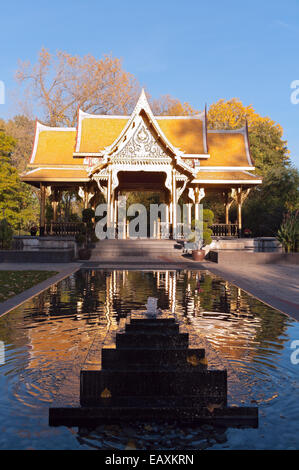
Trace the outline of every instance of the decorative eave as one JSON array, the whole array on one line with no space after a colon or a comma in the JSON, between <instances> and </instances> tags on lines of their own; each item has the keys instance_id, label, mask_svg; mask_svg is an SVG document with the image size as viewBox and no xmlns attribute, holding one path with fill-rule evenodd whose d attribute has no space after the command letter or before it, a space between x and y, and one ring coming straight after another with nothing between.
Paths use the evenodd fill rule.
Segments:
<instances>
[{"instance_id":1,"label":"decorative eave","mask_svg":"<svg viewBox=\"0 0 299 470\"><path fill-rule=\"evenodd\" d=\"M103 152L99 152L89 153L80 152L80 146L82 134L82 123L84 119L129 119L130 117L129 116L121 115L112 115L104 114L100 115L87 113L80 109L78 109L77 125L76 142L75 146L74 157L81 157L90 156L99 157L101 156Z\"/></svg>"},{"instance_id":2,"label":"decorative eave","mask_svg":"<svg viewBox=\"0 0 299 470\"><path fill-rule=\"evenodd\" d=\"M73 183L88 182L89 178L86 169L78 168L71 168L68 166L62 166L58 167L50 166L45 166L32 169L30 171L22 173L20 176L21 181L31 184L38 187L39 183Z\"/></svg>"},{"instance_id":3,"label":"decorative eave","mask_svg":"<svg viewBox=\"0 0 299 470\"><path fill-rule=\"evenodd\" d=\"M91 175L98 171L108 164L114 154L121 151L127 143L127 135L133 133L132 129L134 128L136 119L144 114L149 123L149 126L153 129L157 136L157 138L171 155L175 161L175 163L190 175L194 177L197 172L182 160L184 154L180 149L173 146L161 129L154 115L153 114L146 97L144 89L142 89L140 96L133 112L127 123L118 137L112 144L104 149L98 156L103 158L102 162L91 169L89 173Z\"/></svg>"},{"instance_id":4,"label":"decorative eave","mask_svg":"<svg viewBox=\"0 0 299 470\"><path fill-rule=\"evenodd\" d=\"M80 164L75 165L61 164L56 164L52 166L48 164L29 164L27 165L27 169L34 170L32 169L42 168L61 169L79 169L84 170L86 169L86 165L83 165L79 163Z\"/></svg>"},{"instance_id":5,"label":"decorative eave","mask_svg":"<svg viewBox=\"0 0 299 470\"><path fill-rule=\"evenodd\" d=\"M251 155L249 142L248 129L247 120L246 123L242 128L234 129L210 129L206 132L209 134L215 133L222 134L242 134L244 138L245 147L247 160L248 161L248 165L252 171L254 168L254 161Z\"/></svg>"},{"instance_id":6,"label":"decorative eave","mask_svg":"<svg viewBox=\"0 0 299 470\"><path fill-rule=\"evenodd\" d=\"M262 184L262 178L256 175L254 175L240 168L235 168L233 169L228 167L225 169L218 169L215 168L203 171L201 169L200 172L197 176L191 183L194 184L216 185L229 184L245 186L250 186L255 185ZM206 177L210 174L213 177Z\"/></svg>"},{"instance_id":7,"label":"decorative eave","mask_svg":"<svg viewBox=\"0 0 299 470\"><path fill-rule=\"evenodd\" d=\"M252 156L250 148L249 136L248 125L248 121L246 118L245 125L246 138L245 140L246 150L248 153L249 159L254 167L255 163L253 156L252 158Z\"/></svg>"},{"instance_id":8,"label":"decorative eave","mask_svg":"<svg viewBox=\"0 0 299 470\"><path fill-rule=\"evenodd\" d=\"M208 145L207 132L207 104L205 104L204 115L204 147L207 154L209 153Z\"/></svg>"},{"instance_id":9,"label":"decorative eave","mask_svg":"<svg viewBox=\"0 0 299 470\"><path fill-rule=\"evenodd\" d=\"M35 124L35 132L32 150L31 157L29 163L29 165L33 164L34 162L37 151L38 145L39 136L42 131L52 131L59 132L76 131L76 128L70 127L69 128L65 127L53 127L45 125L40 122L36 119Z\"/></svg>"},{"instance_id":10,"label":"decorative eave","mask_svg":"<svg viewBox=\"0 0 299 470\"><path fill-rule=\"evenodd\" d=\"M198 170L202 172L206 172L221 171L254 171L255 169L255 167L249 166L208 166L204 167L198 167Z\"/></svg>"}]
</instances>

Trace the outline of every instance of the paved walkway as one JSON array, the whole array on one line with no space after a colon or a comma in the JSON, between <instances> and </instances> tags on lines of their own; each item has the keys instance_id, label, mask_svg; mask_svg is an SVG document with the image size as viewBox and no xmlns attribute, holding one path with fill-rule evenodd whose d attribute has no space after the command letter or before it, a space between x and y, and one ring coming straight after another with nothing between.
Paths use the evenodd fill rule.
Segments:
<instances>
[{"instance_id":1,"label":"paved walkway","mask_svg":"<svg viewBox=\"0 0 299 470\"><path fill-rule=\"evenodd\" d=\"M254 265L233 265L229 266L208 262L201 263L202 267L222 277L258 298L273 307L289 315L299 321L299 265L280 265L276 264Z\"/></svg>"},{"instance_id":2,"label":"paved walkway","mask_svg":"<svg viewBox=\"0 0 299 470\"><path fill-rule=\"evenodd\" d=\"M62 263L58 264L36 263L0 263L0 270L5 271L7 270L12 271L42 270L59 272L55 275L42 282L41 282L17 295L8 299L0 304L0 317L23 303L49 287L52 284L60 281L79 269L80 269L81 263Z\"/></svg>"}]
</instances>

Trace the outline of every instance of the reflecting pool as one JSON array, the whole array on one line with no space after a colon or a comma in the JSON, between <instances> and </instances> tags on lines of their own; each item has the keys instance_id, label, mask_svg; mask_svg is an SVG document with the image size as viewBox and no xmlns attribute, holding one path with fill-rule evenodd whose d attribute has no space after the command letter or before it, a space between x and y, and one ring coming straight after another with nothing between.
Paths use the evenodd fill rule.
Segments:
<instances>
[{"instance_id":1,"label":"reflecting pool","mask_svg":"<svg viewBox=\"0 0 299 470\"><path fill-rule=\"evenodd\" d=\"M204 271L124 271L80 270L4 316L0 318L0 341L4 343L5 359L0 366L0 449L114 449L130 448L185 449L189 448L268 449L299 449L299 365L291 362L292 342L299 339L298 323L215 275ZM226 367L228 371L228 405L259 405L259 429L228 429L220 437L211 430L179 428L166 423L164 429L127 423L124 427L103 426L94 431L63 427L54 428L48 427L48 410L53 404L77 406L79 399L79 377L81 368L95 335L105 335L109 328L116 328L119 320L133 310L143 310L149 296L158 297L158 307L172 311L179 322L189 329L193 345L205 347L210 368Z\"/></svg>"}]
</instances>

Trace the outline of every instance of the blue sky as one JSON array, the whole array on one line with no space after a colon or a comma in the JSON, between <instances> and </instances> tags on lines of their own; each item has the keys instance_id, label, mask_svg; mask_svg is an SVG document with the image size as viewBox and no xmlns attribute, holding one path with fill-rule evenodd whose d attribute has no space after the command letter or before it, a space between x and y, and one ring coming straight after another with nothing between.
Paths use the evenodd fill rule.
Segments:
<instances>
[{"instance_id":1,"label":"blue sky","mask_svg":"<svg viewBox=\"0 0 299 470\"><path fill-rule=\"evenodd\" d=\"M136 76L140 83L148 89L152 96L157 97L163 94L170 94L184 101L188 101L195 109L203 109L205 103L210 104L220 99L240 98L245 105L252 104L261 115L268 116L281 124L291 152L292 161L299 167L299 104L295 105L290 102L291 89L290 85L293 80L299 80L299 1L239 1L153 0L146 2L131 0L124 1L80 0L53 0L49 2L26 0L12 0L1 4L0 16L0 79L6 85L6 104L0 106L0 117L7 118L17 112L11 94L15 86L14 75L19 59L35 62L39 50L43 46L54 52L58 49L81 55L89 53L99 58L106 53L122 58L124 68Z\"/></svg>"}]
</instances>

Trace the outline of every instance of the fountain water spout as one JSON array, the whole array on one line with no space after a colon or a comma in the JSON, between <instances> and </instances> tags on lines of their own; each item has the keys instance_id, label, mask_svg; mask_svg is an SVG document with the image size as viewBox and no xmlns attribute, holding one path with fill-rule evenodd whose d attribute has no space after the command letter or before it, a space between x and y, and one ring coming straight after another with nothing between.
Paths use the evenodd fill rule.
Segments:
<instances>
[{"instance_id":1,"label":"fountain water spout","mask_svg":"<svg viewBox=\"0 0 299 470\"><path fill-rule=\"evenodd\" d=\"M148 317L152 317L155 318L160 311L157 306L158 299L153 297L148 297L146 307L146 312L145 312Z\"/></svg>"}]
</instances>

